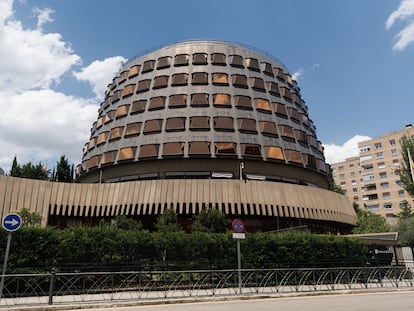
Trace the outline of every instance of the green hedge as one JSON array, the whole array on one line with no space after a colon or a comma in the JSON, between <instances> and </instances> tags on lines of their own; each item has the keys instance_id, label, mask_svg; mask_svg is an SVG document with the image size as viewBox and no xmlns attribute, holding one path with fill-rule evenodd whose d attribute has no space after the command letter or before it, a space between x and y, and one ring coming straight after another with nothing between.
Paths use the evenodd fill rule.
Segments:
<instances>
[{"instance_id":1,"label":"green hedge","mask_svg":"<svg viewBox=\"0 0 414 311\"><path fill-rule=\"evenodd\" d=\"M153 270L220 269L232 269L237 267L236 241L232 237L231 233L224 234L196 232L192 233L178 232L166 233L119 229L113 226L103 226L99 227L76 227L63 230L52 228L24 227L13 233L7 273L27 273L47 271L54 267L59 271L88 271ZM334 236L325 236L300 233L268 234L262 233L246 234L246 239L241 241L242 268L328 267L347 266L360 266L366 264L367 248L356 240ZM2 262L8 234L3 231L0 235L0 246L3 250L0 255Z\"/></svg>"}]
</instances>

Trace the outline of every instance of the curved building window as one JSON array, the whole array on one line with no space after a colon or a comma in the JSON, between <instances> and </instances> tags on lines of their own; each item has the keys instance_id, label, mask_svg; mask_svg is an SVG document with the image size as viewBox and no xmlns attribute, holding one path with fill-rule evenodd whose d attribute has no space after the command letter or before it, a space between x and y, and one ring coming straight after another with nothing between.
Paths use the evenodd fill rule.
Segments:
<instances>
[{"instance_id":1,"label":"curved building window","mask_svg":"<svg viewBox=\"0 0 414 311\"><path fill-rule=\"evenodd\" d=\"M256 109L257 110L261 112L270 113L272 112L271 109L269 101L266 99L256 98L255 97L254 102Z\"/></svg>"},{"instance_id":2,"label":"curved building window","mask_svg":"<svg viewBox=\"0 0 414 311\"><path fill-rule=\"evenodd\" d=\"M265 92L265 87L264 82L262 78L254 77L250 77L249 80L250 85L254 90L259 91Z\"/></svg>"},{"instance_id":3,"label":"curved building window","mask_svg":"<svg viewBox=\"0 0 414 311\"><path fill-rule=\"evenodd\" d=\"M91 138L88 144L88 150L89 150L93 149L96 145L97 139L96 137L92 138Z\"/></svg>"},{"instance_id":4,"label":"curved building window","mask_svg":"<svg viewBox=\"0 0 414 311\"><path fill-rule=\"evenodd\" d=\"M192 74L192 84L195 85L207 85L208 83L208 73L204 72L196 72Z\"/></svg>"},{"instance_id":5,"label":"curved building window","mask_svg":"<svg viewBox=\"0 0 414 311\"><path fill-rule=\"evenodd\" d=\"M129 104L127 105L123 105L118 107L116 111L116 119L118 119L126 116L127 114L128 116L128 113L130 106Z\"/></svg>"},{"instance_id":6,"label":"curved building window","mask_svg":"<svg viewBox=\"0 0 414 311\"><path fill-rule=\"evenodd\" d=\"M272 70L272 65L269 63L265 62L261 62L260 65L261 69L263 73L269 76L274 77L273 68Z\"/></svg>"},{"instance_id":7,"label":"curved building window","mask_svg":"<svg viewBox=\"0 0 414 311\"><path fill-rule=\"evenodd\" d=\"M190 130L195 131L209 131L210 129L210 118L206 116L196 116L190 118Z\"/></svg>"},{"instance_id":8,"label":"curved building window","mask_svg":"<svg viewBox=\"0 0 414 311\"><path fill-rule=\"evenodd\" d=\"M165 130L168 131L184 131L185 129L185 122L186 118L182 117L176 117L174 118L170 118L166 119L166 125Z\"/></svg>"},{"instance_id":9,"label":"curved building window","mask_svg":"<svg viewBox=\"0 0 414 311\"><path fill-rule=\"evenodd\" d=\"M248 88L247 79L246 75L234 74L230 77L232 77L232 84L234 87L243 88Z\"/></svg>"},{"instance_id":10,"label":"curved building window","mask_svg":"<svg viewBox=\"0 0 414 311\"><path fill-rule=\"evenodd\" d=\"M165 105L165 103L166 97L162 96L158 96L160 97L154 97L150 99L149 104L148 110L151 111L151 110L155 110L164 109Z\"/></svg>"},{"instance_id":11,"label":"curved building window","mask_svg":"<svg viewBox=\"0 0 414 311\"><path fill-rule=\"evenodd\" d=\"M141 68L141 66L139 65L135 65L131 67L129 71L128 77L131 78L132 78L138 75Z\"/></svg>"},{"instance_id":12,"label":"curved building window","mask_svg":"<svg viewBox=\"0 0 414 311\"><path fill-rule=\"evenodd\" d=\"M190 142L189 145L189 156L209 155L210 155L210 142L201 141L199 142Z\"/></svg>"},{"instance_id":13,"label":"curved building window","mask_svg":"<svg viewBox=\"0 0 414 311\"><path fill-rule=\"evenodd\" d=\"M167 143L164 143L163 148L163 156L183 156L184 150L184 143L180 142L171 142Z\"/></svg>"},{"instance_id":14,"label":"curved building window","mask_svg":"<svg viewBox=\"0 0 414 311\"><path fill-rule=\"evenodd\" d=\"M316 160L314 156L307 154L303 154L304 160L305 165L310 168L316 169L317 167Z\"/></svg>"},{"instance_id":15,"label":"curved building window","mask_svg":"<svg viewBox=\"0 0 414 311\"><path fill-rule=\"evenodd\" d=\"M233 118L229 117L214 117L214 129L218 131L234 131Z\"/></svg>"},{"instance_id":16,"label":"curved building window","mask_svg":"<svg viewBox=\"0 0 414 311\"><path fill-rule=\"evenodd\" d=\"M106 117L103 116L99 117L97 121L95 126L97 130L98 129L101 127L102 127L104 120L104 118Z\"/></svg>"},{"instance_id":17,"label":"curved building window","mask_svg":"<svg viewBox=\"0 0 414 311\"><path fill-rule=\"evenodd\" d=\"M172 77L172 86L182 86L187 85L188 81L188 74L186 73L177 73L179 74L174 74Z\"/></svg>"},{"instance_id":18,"label":"curved building window","mask_svg":"<svg viewBox=\"0 0 414 311\"><path fill-rule=\"evenodd\" d=\"M113 121L114 118L116 113L116 110L110 110L110 112L109 110L105 116L104 117L104 121L103 119L104 124L106 124L112 121Z\"/></svg>"},{"instance_id":19,"label":"curved building window","mask_svg":"<svg viewBox=\"0 0 414 311\"><path fill-rule=\"evenodd\" d=\"M169 76L164 75L162 76L158 76L154 78L153 89L155 89L164 88L168 86L168 82Z\"/></svg>"},{"instance_id":20,"label":"curved building window","mask_svg":"<svg viewBox=\"0 0 414 311\"><path fill-rule=\"evenodd\" d=\"M209 95L205 93L197 93L191 95L191 106L194 107L204 107L209 106Z\"/></svg>"},{"instance_id":21,"label":"curved building window","mask_svg":"<svg viewBox=\"0 0 414 311\"><path fill-rule=\"evenodd\" d=\"M187 97L187 95L185 94L175 94L177 95L171 95L169 98L168 108L179 108L186 107Z\"/></svg>"},{"instance_id":22,"label":"curved building window","mask_svg":"<svg viewBox=\"0 0 414 311\"><path fill-rule=\"evenodd\" d=\"M237 119L238 127L239 131L242 132L252 134L257 133L256 124L254 119L253 119L239 118L241 119Z\"/></svg>"},{"instance_id":23,"label":"curved building window","mask_svg":"<svg viewBox=\"0 0 414 311\"><path fill-rule=\"evenodd\" d=\"M213 73L212 80L213 85L228 85L228 75L225 73Z\"/></svg>"},{"instance_id":24,"label":"curved building window","mask_svg":"<svg viewBox=\"0 0 414 311\"><path fill-rule=\"evenodd\" d=\"M220 65L225 66L226 64L226 58L225 54L221 53L215 53L211 54L211 63L214 65Z\"/></svg>"},{"instance_id":25,"label":"curved building window","mask_svg":"<svg viewBox=\"0 0 414 311\"><path fill-rule=\"evenodd\" d=\"M160 133L162 129L162 124L163 120L161 119L155 119L153 120L149 120L145 121L143 132L143 134L151 134Z\"/></svg>"},{"instance_id":26,"label":"curved building window","mask_svg":"<svg viewBox=\"0 0 414 311\"><path fill-rule=\"evenodd\" d=\"M272 104L275 114L276 114L281 117L286 118L287 118L287 113L285 105L281 103L276 102L272 102Z\"/></svg>"},{"instance_id":27,"label":"curved building window","mask_svg":"<svg viewBox=\"0 0 414 311\"><path fill-rule=\"evenodd\" d=\"M251 97L242 95L238 95L234 96L235 107L239 109L245 109L250 110L254 109L252 107Z\"/></svg>"},{"instance_id":28,"label":"curved building window","mask_svg":"<svg viewBox=\"0 0 414 311\"><path fill-rule=\"evenodd\" d=\"M109 141L121 138L123 131L124 127L122 126L118 127L116 127L111 129L109 137Z\"/></svg>"},{"instance_id":29,"label":"curved building window","mask_svg":"<svg viewBox=\"0 0 414 311\"><path fill-rule=\"evenodd\" d=\"M300 122L300 118L301 119L299 115L298 110L292 107L287 107L287 112L289 116L293 121Z\"/></svg>"},{"instance_id":30,"label":"curved building window","mask_svg":"<svg viewBox=\"0 0 414 311\"><path fill-rule=\"evenodd\" d=\"M134 101L132 104L132 105L130 113L132 114L141 113L145 111L146 105L146 100L141 100L137 101Z\"/></svg>"},{"instance_id":31,"label":"curved building window","mask_svg":"<svg viewBox=\"0 0 414 311\"><path fill-rule=\"evenodd\" d=\"M290 162L299 163L303 163L302 157L300 152L295 150L285 149L285 151L286 159Z\"/></svg>"},{"instance_id":32,"label":"curved building window","mask_svg":"<svg viewBox=\"0 0 414 311\"><path fill-rule=\"evenodd\" d=\"M109 135L109 132L103 132L99 134L97 138L96 145L98 146L102 144L106 143L107 140Z\"/></svg>"},{"instance_id":33,"label":"curved building window","mask_svg":"<svg viewBox=\"0 0 414 311\"><path fill-rule=\"evenodd\" d=\"M158 156L159 144L149 144L147 145L141 145L139 153L139 158L153 158Z\"/></svg>"},{"instance_id":34,"label":"curved building window","mask_svg":"<svg viewBox=\"0 0 414 311\"><path fill-rule=\"evenodd\" d=\"M112 103L114 103L120 100L120 99L122 95L123 90L117 90L117 92L116 90L111 98Z\"/></svg>"},{"instance_id":35,"label":"curved building window","mask_svg":"<svg viewBox=\"0 0 414 311\"><path fill-rule=\"evenodd\" d=\"M307 140L308 144L316 149L318 149L318 143L316 137L312 135L307 135Z\"/></svg>"},{"instance_id":36,"label":"curved building window","mask_svg":"<svg viewBox=\"0 0 414 311\"><path fill-rule=\"evenodd\" d=\"M290 102L292 101L292 96L290 91L289 88L285 87L280 87L280 92L281 96L282 96Z\"/></svg>"},{"instance_id":37,"label":"curved building window","mask_svg":"<svg viewBox=\"0 0 414 311\"><path fill-rule=\"evenodd\" d=\"M213 105L217 107L231 107L230 96L229 94L225 94L219 93L221 94L214 94L213 97Z\"/></svg>"},{"instance_id":38,"label":"curved building window","mask_svg":"<svg viewBox=\"0 0 414 311\"><path fill-rule=\"evenodd\" d=\"M300 130L294 129L295 136L297 140L297 141L307 144L307 137L306 132Z\"/></svg>"},{"instance_id":39,"label":"curved building window","mask_svg":"<svg viewBox=\"0 0 414 311\"><path fill-rule=\"evenodd\" d=\"M281 136L287 138L292 139L294 140L295 138L293 130L293 128L289 126L285 125L278 125L279 132Z\"/></svg>"},{"instance_id":40,"label":"curved building window","mask_svg":"<svg viewBox=\"0 0 414 311\"><path fill-rule=\"evenodd\" d=\"M117 150L113 150L115 151L110 151L103 153L101 161L101 165L103 165L115 162L117 153Z\"/></svg>"},{"instance_id":41,"label":"curved building window","mask_svg":"<svg viewBox=\"0 0 414 311\"><path fill-rule=\"evenodd\" d=\"M261 157L261 146L257 144L240 144L241 152L242 156L245 157Z\"/></svg>"},{"instance_id":42,"label":"curved building window","mask_svg":"<svg viewBox=\"0 0 414 311\"><path fill-rule=\"evenodd\" d=\"M236 153L236 143L228 142L221 142L219 143L215 143L215 153L217 156L222 155L235 155Z\"/></svg>"},{"instance_id":43,"label":"curved building window","mask_svg":"<svg viewBox=\"0 0 414 311\"><path fill-rule=\"evenodd\" d=\"M280 81L284 82L286 81L285 74L283 70L283 69L276 67L275 68L274 66L273 71L276 76Z\"/></svg>"},{"instance_id":44,"label":"curved building window","mask_svg":"<svg viewBox=\"0 0 414 311\"><path fill-rule=\"evenodd\" d=\"M136 123L131 123L127 124L125 133L125 137L127 137L139 135L139 134L141 130L142 123L140 122L134 122Z\"/></svg>"},{"instance_id":45,"label":"curved building window","mask_svg":"<svg viewBox=\"0 0 414 311\"><path fill-rule=\"evenodd\" d=\"M134 93L135 85L136 84L129 84L128 86L127 84L123 90L122 95L123 99L124 98L133 94Z\"/></svg>"},{"instance_id":46,"label":"curved building window","mask_svg":"<svg viewBox=\"0 0 414 311\"><path fill-rule=\"evenodd\" d=\"M207 65L207 53L194 53L192 56L192 64L195 65Z\"/></svg>"},{"instance_id":47,"label":"curved building window","mask_svg":"<svg viewBox=\"0 0 414 311\"><path fill-rule=\"evenodd\" d=\"M261 133L266 136L277 137L277 131L276 124L272 122L266 121L259 121L259 128Z\"/></svg>"},{"instance_id":48,"label":"curved building window","mask_svg":"<svg viewBox=\"0 0 414 311\"><path fill-rule=\"evenodd\" d=\"M127 80L128 76L128 71L124 71L120 73L120 75L118 83L120 84Z\"/></svg>"},{"instance_id":49,"label":"curved building window","mask_svg":"<svg viewBox=\"0 0 414 311\"><path fill-rule=\"evenodd\" d=\"M260 72L260 69L258 60L255 58L246 58L245 61L246 67L250 70L251 70L255 71Z\"/></svg>"},{"instance_id":50,"label":"curved building window","mask_svg":"<svg viewBox=\"0 0 414 311\"><path fill-rule=\"evenodd\" d=\"M86 161L87 170L88 169L93 168L98 166L100 164L101 158L103 156L99 155L97 155L90 158L90 159Z\"/></svg>"},{"instance_id":51,"label":"curved building window","mask_svg":"<svg viewBox=\"0 0 414 311\"><path fill-rule=\"evenodd\" d=\"M148 60L143 63L142 69L142 73L144 73L149 72L154 70L155 62L155 60Z\"/></svg>"},{"instance_id":52,"label":"curved building window","mask_svg":"<svg viewBox=\"0 0 414 311\"><path fill-rule=\"evenodd\" d=\"M187 66L189 63L189 55L187 54L179 54L175 56L174 66Z\"/></svg>"},{"instance_id":53,"label":"curved building window","mask_svg":"<svg viewBox=\"0 0 414 311\"><path fill-rule=\"evenodd\" d=\"M266 87L268 91L270 94L275 96L280 97L280 93L279 88L277 83L269 81L270 82L266 82Z\"/></svg>"},{"instance_id":54,"label":"curved building window","mask_svg":"<svg viewBox=\"0 0 414 311\"><path fill-rule=\"evenodd\" d=\"M122 161L133 160L135 159L135 156L137 148L135 147L126 147L120 149L119 154L118 161Z\"/></svg>"},{"instance_id":55,"label":"curved building window","mask_svg":"<svg viewBox=\"0 0 414 311\"><path fill-rule=\"evenodd\" d=\"M229 58L229 62L231 66L240 68L244 68L243 57L239 55L230 55Z\"/></svg>"},{"instance_id":56,"label":"curved building window","mask_svg":"<svg viewBox=\"0 0 414 311\"><path fill-rule=\"evenodd\" d=\"M264 148L265 154L267 159L280 160L284 160L284 158L283 151L281 147L273 146L264 146Z\"/></svg>"},{"instance_id":57,"label":"curved building window","mask_svg":"<svg viewBox=\"0 0 414 311\"><path fill-rule=\"evenodd\" d=\"M140 93L148 91L150 89L151 81L150 79L146 79L138 82L137 90L136 93Z\"/></svg>"},{"instance_id":58,"label":"curved building window","mask_svg":"<svg viewBox=\"0 0 414 311\"><path fill-rule=\"evenodd\" d=\"M166 56L158 58L157 69L162 69L167 68L171 66L171 61L172 57L170 56Z\"/></svg>"}]
</instances>

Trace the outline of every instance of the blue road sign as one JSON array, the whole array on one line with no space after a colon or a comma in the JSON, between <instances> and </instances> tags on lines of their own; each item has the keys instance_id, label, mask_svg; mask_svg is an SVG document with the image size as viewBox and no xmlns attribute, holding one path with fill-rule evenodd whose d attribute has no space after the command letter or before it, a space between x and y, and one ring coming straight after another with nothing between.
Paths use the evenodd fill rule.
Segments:
<instances>
[{"instance_id":1,"label":"blue road sign","mask_svg":"<svg viewBox=\"0 0 414 311\"><path fill-rule=\"evenodd\" d=\"M22 221L21 217L18 214L14 213L10 213L3 218L2 225L5 230L11 232L18 230L21 227Z\"/></svg>"},{"instance_id":2,"label":"blue road sign","mask_svg":"<svg viewBox=\"0 0 414 311\"><path fill-rule=\"evenodd\" d=\"M245 231L245 226L243 221L239 219L235 219L232 223L233 234L234 233L244 233Z\"/></svg>"}]
</instances>

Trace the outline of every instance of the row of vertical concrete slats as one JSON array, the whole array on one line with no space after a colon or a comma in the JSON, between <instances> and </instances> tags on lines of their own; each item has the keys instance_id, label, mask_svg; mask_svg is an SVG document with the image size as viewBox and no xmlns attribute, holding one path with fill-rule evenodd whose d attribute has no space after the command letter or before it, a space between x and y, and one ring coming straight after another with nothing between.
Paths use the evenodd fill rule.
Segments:
<instances>
[{"instance_id":1,"label":"row of vertical concrete slats","mask_svg":"<svg viewBox=\"0 0 414 311\"><path fill-rule=\"evenodd\" d=\"M354 224L355 220L352 204L346 197L327 190L291 184L258 181L250 180L246 181L215 179L176 179L139 181L118 183L96 184L61 183L0 176L0 210L2 215L19 210L25 207L32 211L41 213L43 222L48 220L48 215L77 216L113 216L123 214L141 215L162 213L165 208L175 208L178 213L195 214L203 207L217 207L227 214L242 215L276 216L331 221Z\"/></svg>"}]
</instances>

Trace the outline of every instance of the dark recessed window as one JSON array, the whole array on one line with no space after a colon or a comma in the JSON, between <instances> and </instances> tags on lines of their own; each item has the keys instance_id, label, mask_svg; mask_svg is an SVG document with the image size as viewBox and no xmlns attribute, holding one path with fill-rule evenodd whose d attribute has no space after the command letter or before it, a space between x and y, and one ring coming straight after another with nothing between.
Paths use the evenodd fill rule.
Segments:
<instances>
[{"instance_id":1,"label":"dark recessed window","mask_svg":"<svg viewBox=\"0 0 414 311\"><path fill-rule=\"evenodd\" d=\"M134 77L138 75L141 67L141 65L135 65L131 67L129 71L128 77L130 78Z\"/></svg>"},{"instance_id":2,"label":"dark recessed window","mask_svg":"<svg viewBox=\"0 0 414 311\"><path fill-rule=\"evenodd\" d=\"M226 64L226 58L225 54L219 53L215 53L211 54L211 63L214 65L220 65L225 66Z\"/></svg>"},{"instance_id":3,"label":"dark recessed window","mask_svg":"<svg viewBox=\"0 0 414 311\"><path fill-rule=\"evenodd\" d=\"M114 103L120 100L120 99L122 95L122 90L118 90L114 92L112 98L111 97L112 103Z\"/></svg>"},{"instance_id":4,"label":"dark recessed window","mask_svg":"<svg viewBox=\"0 0 414 311\"><path fill-rule=\"evenodd\" d=\"M290 162L299 163L303 163L302 157L300 152L295 150L285 149L285 151L286 159Z\"/></svg>"},{"instance_id":5,"label":"dark recessed window","mask_svg":"<svg viewBox=\"0 0 414 311\"><path fill-rule=\"evenodd\" d=\"M125 137L134 136L139 135L139 134L141 130L142 123L140 122L134 122L136 123L131 123L127 124L125 133Z\"/></svg>"},{"instance_id":6,"label":"dark recessed window","mask_svg":"<svg viewBox=\"0 0 414 311\"><path fill-rule=\"evenodd\" d=\"M284 73L283 69L276 67L275 68L274 66L273 71L275 75L280 81L284 82L286 81L285 77L285 73Z\"/></svg>"},{"instance_id":7,"label":"dark recessed window","mask_svg":"<svg viewBox=\"0 0 414 311\"><path fill-rule=\"evenodd\" d=\"M106 152L102 155L101 164L102 165L111 163L115 162L116 157L117 153L117 150L113 150L115 151L110 151Z\"/></svg>"},{"instance_id":8,"label":"dark recessed window","mask_svg":"<svg viewBox=\"0 0 414 311\"><path fill-rule=\"evenodd\" d=\"M213 73L212 80L213 85L228 85L228 75L225 73Z\"/></svg>"},{"instance_id":9,"label":"dark recessed window","mask_svg":"<svg viewBox=\"0 0 414 311\"><path fill-rule=\"evenodd\" d=\"M190 118L190 130L195 131L209 131L210 129L210 118L206 116L196 116Z\"/></svg>"},{"instance_id":10,"label":"dark recessed window","mask_svg":"<svg viewBox=\"0 0 414 311\"><path fill-rule=\"evenodd\" d=\"M121 138L122 136L123 131L124 127L122 126L120 127L116 127L111 129L109 137L109 141Z\"/></svg>"},{"instance_id":11,"label":"dark recessed window","mask_svg":"<svg viewBox=\"0 0 414 311\"><path fill-rule=\"evenodd\" d=\"M89 150L93 149L96 145L97 139L96 137L92 138L91 138L88 144L88 150Z\"/></svg>"},{"instance_id":12,"label":"dark recessed window","mask_svg":"<svg viewBox=\"0 0 414 311\"><path fill-rule=\"evenodd\" d=\"M185 129L185 122L186 118L182 117L176 117L174 118L168 118L166 121L166 125L165 130L168 131L184 131Z\"/></svg>"},{"instance_id":13,"label":"dark recessed window","mask_svg":"<svg viewBox=\"0 0 414 311\"><path fill-rule=\"evenodd\" d=\"M158 60L157 69L161 69L170 67L171 65L171 61L172 57L168 56L163 56L165 57L160 57Z\"/></svg>"},{"instance_id":14,"label":"dark recessed window","mask_svg":"<svg viewBox=\"0 0 414 311\"><path fill-rule=\"evenodd\" d=\"M155 62L155 60L148 60L143 63L142 69L142 73L144 73L149 72L154 70Z\"/></svg>"},{"instance_id":15,"label":"dark recessed window","mask_svg":"<svg viewBox=\"0 0 414 311\"><path fill-rule=\"evenodd\" d=\"M178 94L174 95L171 95L169 98L169 102L168 107L171 108L179 108L186 107L187 95L185 94Z\"/></svg>"},{"instance_id":16,"label":"dark recessed window","mask_svg":"<svg viewBox=\"0 0 414 311\"><path fill-rule=\"evenodd\" d=\"M145 123L143 131L144 134L153 134L161 132L162 128L162 121L164 120L159 119L155 119L153 120L147 120Z\"/></svg>"},{"instance_id":17,"label":"dark recessed window","mask_svg":"<svg viewBox=\"0 0 414 311\"><path fill-rule=\"evenodd\" d=\"M150 158L156 157L158 156L159 144L151 144L147 145L141 145L139 153L139 158Z\"/></svg>"},{"instance_id":18,"label":"dark recessed window","mask_svg":"<svg viewBox=\"0 0 414 311\"><path fill-rule=\"evenodd\" d=\"M237 95L235 96L234 97L235 107L239 109L246 109L251 110L253 109L252 106L251 98L248 96L241 95Z\"/></svg>"},{"instance_id":19,"label":"dark recessed window","mask_svg":"<svg viewBox=\"0 0 414 311\"><path fill-rule=\"evenodd\" d=\"M124 82L126 79L127 81L129 71L125 71L121 72L118 83L120 84Z\"/></svg>"},{"instance_id":20,"label":"dark recessed window","mask_svg":"<svg viewBox=\"0 0 414 311\"><path fill-rule=\"evenodd\" d=\"M179 54L175 56L174 65L175 66L187 66L189 63L189 55L187 54Z\"/></svg>"},{"instance_id":21,"label":"dark recessed window","mask_svg":"<svg viewBox=\"0 0 414 311\"><path fill-rule=\"evenodd\" d=\"M223 142L219 143L215 143L215 154L218 155L235 155L236 153L236 144L231 142Z\"/></svg>"},{"instance_id":22,"label":"dark recessed window","mask_svg":"<svg viewBox=\"0 0 414 311\"><path fill-rule=\"evenodd\" d=\"M281 96L282 96L286 99L291 102L292 100L292 96L290 91L289 88L285 87L280 87L280 92Z\"/></svg>"},{"instance_id":23,"label":"dark recessed window","mask_svg":"<svg viewBox=\"0 0 414 311\"><path fill-rule=\"evenodd\" d=\"M178 74L174 74L172 77L172 86L182 86L187 85L188 81L188 74L184 73L180 73Z\"/></svg>"},{"instance_id":24,"label":"dark recessed window","mask_svg":"<svg viewBox=\"0 0 414 311\"><path fill-rule=\"evenodd\" d=\"M130 106L131 105L121 105L123 106L119 106L116 111L116 117L117 119L123 117L125 117L128 113Z\"/></svg>"},{"instance_id":25,"label":"dark recessed window","mask_svg":"<svg viewBox=\"0 0 414 311\"><path fill-rule=\"evenodd\" d=\"M243 57L239 55L230 55L229 58L229 62L231 66L240 68L244 68Z\"/></svg>"},{"instance_id":26,"label":"dark recessed window","mask_svg":"<svg viewBox=\"0 0 414 311\"><path fill-rule=\"evenodd\" d=\"M124 98L129 96L133 94L134 93L135 85L136 84L129 84L128 86L127 84L123 90L122 95L123 99Z\"/></svg>"},{"instance_id":27,"label":"dark recessed window","mask_svg":"<svg viewBox=\"0 0 414 311\"><path fill-rule=\"evenodd\" d=\"M261 146L256 144L240 144L241 153L243 157L261 157Z\"/></svg>"},{"instance_id":28,"label":"dark recessed window","mask_svg":"<svg viewBox=\"0 0 414 311\"><path fill-rule=\"evenodd\" d=\"M193 65L206 65L207 63L207 54L205 53L194 53L193 55L193 59L192 61Z\"/></svg>"},{"instance_id":29,"label":"dark recessed window","mask_svg":"<svg viewBox=\"0 0 414 311\"><path fill-rule=\"evenodd\" d=\"M190 156L205 155L210 155L210 142L201 141L199 142L190 142L189 145L189 154Z\"/></svg>"},{"instance_id":30,"label":"dark recessed window","mask_svg":"<svg viewBox=\"0 0 414 311\"><path fill-rule=\"evenodd\" d=\"M272 102L273 109L276 115L280 116L284 118L287 118L287 113L285 105L281 103L276 102Z\"/></svg>"},{"instance_id":31,"label":"dark recessed window","mask_svg":"<svg viewBox=\"0 0 414 311\"><path fill-rule=\"evenodd\" d=\"M296 140L297 138L297 141L301 142L306 144L307 142L307 136L306 132L300 130L294 129Z\"/></svg>"},{"instance_id":32,"label":"dark recessed window","mask_svg":"<svg viewBox=\"0 0 414 311\"><path fill-rule=\"evenodd\" d=\"M308 167L316 169L317 167L316 168L317 163L316 165L316 160L314 156L307 154L303 154L304 162L306 165Z\"/></svg>"},{"instance_id":33,"label":"dark recessed window","mask_svg":"<svg viewBox=\"0 0 414 311\"><path fill-rule=\"evenodd\" d=\"M132 105L130 113L132 114L141 113L145 111L146 105L146 100L140 100L138 101L134 101Z\"/></svg>"},{"instance_id":34,"label":"dark recessed window","mask_svg":"<svg viewBox=\"0 0 414 311\"><path fill-rule=\"evenodd\" d=\"M217 107L231 107L230 96L229 94L214 94L213 97L213 105Z\"/></svg>"},{"instance_id":35,"label":"dark recessed window","mask_svg":"<svg viewBox=\"0 0 414 311\"><path fill-rule=\"evenodd\" d=\"M254 90L259 91L265 92L265 87L264 82L262 78L254 77L250 77L252 78L249 78L250 85Z\"/></svg>"},{"instance_id":36,"label":"dark recessed window","mask_svg":"<svg viewBox=\"0 0 414 311\"><path fill-rule=\"evenodd\" d=\"M109 135L109 132L104 132L99 134L96 141L96 145L98 146L102 144L106 143L107 140Z\"/></svg>"},{"instance_id":37,"label":"dark recessed window","mask_svg":"<svg viewBox=\"0 0 414 311\"><path fill-rule=\"evenodd\" d=\"M256 71L260 72L260 69L258 60L255 58L247 58L245 59L246 67L250 70Z\"/></svg>"},{"instance_id":38,"label":"dark recessed window","mask_svg":"<svg viewBox=\"0 0 414 311\"><path fill-rule=\"evenodd\" d=\"M208 83L208 73L204 72L196 72L192 74L192 84L195 85L207 85Z\"/></svg>"},{"instance_id":39,"label":"dark recessed window","mask_svg":"<svg viewBox=\"0 0 414 311\"><path fill-rule=\"evenodd\" d=\"M154 78L153 89L155 89L164 88L168 86L168 81L169 77L164 75L162 76L158 76Z\"/></svg>"},{"instance_id":40,"label":"dark recessed window","mask_svg":"<svg viewBox=\"0 0 414 311\"><path fill-rule=\"evenodd\" d=\"M182 156L184 152L184 143L180 142L171 142L167 143L164 143L163 148L163 156Z\"/></svg>"},{"instance_id":41,"label":"dark recessed window","mask_svg":"<svg viewBox=\"0 0 414 311\"><path fill-rule=\"evenodd\" d=\"M267 159L280 160L284 160L284 156L282 148L277 146L264 146L264 148L265 154Z\"/></svg>"},{"instance_id":42,"label":"dark recessed window","mask_svg":"<svg viewBox=\"0 0 414 311\"><path fill-rule=\"evenodd\" d=\"M135 92L140 93L145 92L149 90L150 88L151 80L149 79L145 79L147 80L142 80L138 82L137 91Z\"/></svg>"},{"instance_id":43,"label":"dark recessed window","mask_svg":"<svg viewBox=\"0 0 414 311\"><path fill-rule=\"evenodd\" d=\"M165 105L165 103L166 97L160 96L158 97L154 97L150 99L148 110L153 110L164 109Z\"/></svg>"},{"instance_id":44,"label":"dark recessed window","mask_svg":"<svg viewBox=\"0 0 414 311\"><path fill-rule=\"evenodd\" d=\"M234 131L233 118L229 117L214 117L214 129L218 131Z\"/></svg>"},{"instance_id":45,"label":"dark recessed window","mask_svg":"<svg viewBox=\"0 0 414 311\"><path fill-rule=\"evenodd\" d=\"M263 135L268 136L276 137L277 135L277 130L276 125L274 122L264 121L259 121L259 127L260 131Z\"/></svg>"},{"instance_id":46,"label":"dark recessed window","mask_svg":"<svg viewBox=\"0 0 414 311\"><path fill-rule=\"evenodd\" d=\"M300 122L300 118L301 119L297 109L296 109L292 107L287 107L287 112L289 116L293 121Z\"/></svg>"},{"instance_id":47,"label":"dark recessed window","mask_svg":"<svg viewBox=\"0 0 414 311\"><path fill-rule=\"evenodd\" d=\"M248 78L244 75L234 74L232 76L232 83L234 87L244 88L248 88L247 79Z\"/></svg>"},{"instance_id":48,"label":"dark recessed window","mask_svg":"<svg viewBox=\"0 0 414 311\"><path fill-rule=\"evenodd\" d=\"M292 139L294 140L295 138L293 130L293 128L289 126L285 125L278 125L279 132L281 136L287 138Z\"/></svg>"},{"instance_id":49,"label":"dark recessed window","mask_svg":"<svg viewBox=\"0 0 414 311\"><path fill-rule=\"evenodd\" d=\"M135 156L137 148L135 147L124 147L126 148L121 148L119 154L118 161L122 161L131 160L135 159Z\"/></svg>"},{"instance_id":50,"label":"dark recessed window","mask_svg":"<svg viewBox=\"0 0 414 311\"><path fill-rule=\"evenodd\" d=\"M267 99L255 98L254 101L255 106L258 111L267 113L271 113L271 110L270 103Z\"/></svg>"},{"instance_id":51,"label":"dark recessed window","mask_svg":"<svg viewBox=\"0 0 414 311\"><path fill-rule=\"evenodd\" d=\"M191 106L194 107L204 107L209 106L209 95L205 93L197 93L191 95Z\"/></svg>"},{"instance_id":52,"label":"dark recessed window","mask_svg":"<svg viewBox=\"0 0 414 311\"><path fill-rule=\"evenodd\" d=\"M270 82L266 82L266 87L269 93L275 96L276 96L280 97L280 93L279 88L277 83L268 81Z\"/></svg>"},{"instance_id":53,"label":"dark recessed window","mask_svg":"<svg viewBox=\"0 0 414 311\"><path fill-rule=\"evenodd\" d=\"M238 128L240 132L242 132L252 134L257 133L256 124L254 119L240 118L238 120L237 118Z\"/></svg>"},{"instance_id":54,"label":"dark recessed window","mask_svg":"<svg viewBox=\"0 0 414 311\"><path fill-rule=\"evenodd\" d=\"M273 71L272 66L271 64L266 62L262 62L261 64L260 62L260 66L263 73L269 76L274 77L274 75Z\"/></svg>"}]
</instances>

